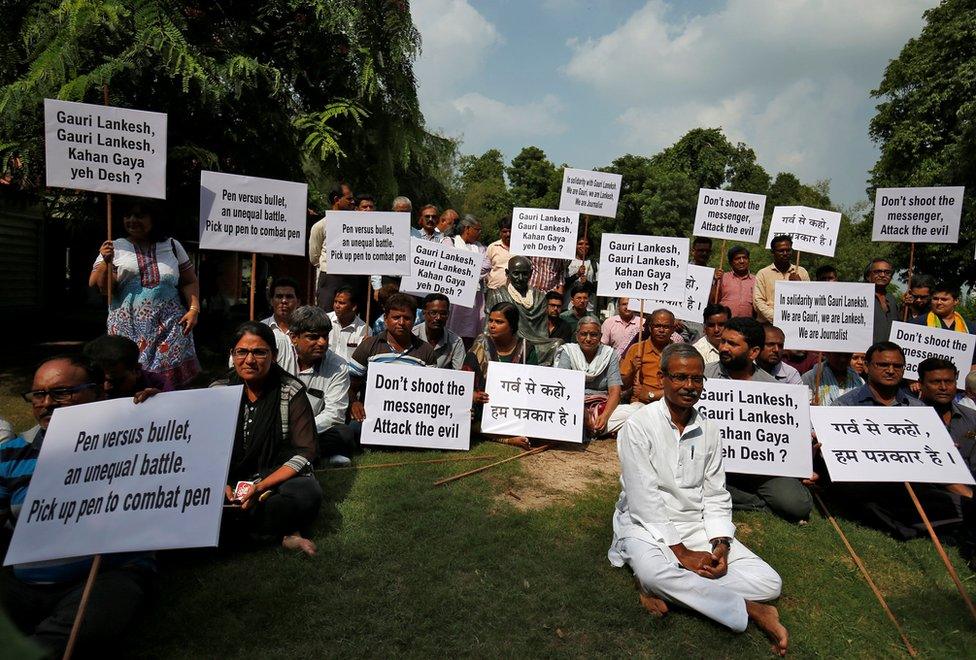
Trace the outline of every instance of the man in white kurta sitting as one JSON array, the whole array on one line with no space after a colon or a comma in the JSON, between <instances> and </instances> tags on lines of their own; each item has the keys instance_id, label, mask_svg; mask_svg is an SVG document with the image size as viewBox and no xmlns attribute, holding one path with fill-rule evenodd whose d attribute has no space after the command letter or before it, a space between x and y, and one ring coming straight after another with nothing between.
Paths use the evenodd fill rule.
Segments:
<instances>
[{"instance_id":1,"label":"man in white kurta sitting","mask_svg":"<svg viewBox=\"0 0 976 660\"><path fill-rule=\"evenodd\" d=\"M614 566L630 565L637 580L642 605L657 616L667 613L666 601L692 609L735 631L743 632L751 618L772 641L774 654L786 655L788 632L780 622L776 608L764 603L780 596L781 578L771 567L734 538L735 527L731 520L732 502L725 483L721 444L716 426L693 409L702 394L704 364L700 353L690 344L671 344L663 350L661 358L663 397L634 413L618 434L622 489L613 518L614 537L608 556Z\"/></svg>"}]
</instances>

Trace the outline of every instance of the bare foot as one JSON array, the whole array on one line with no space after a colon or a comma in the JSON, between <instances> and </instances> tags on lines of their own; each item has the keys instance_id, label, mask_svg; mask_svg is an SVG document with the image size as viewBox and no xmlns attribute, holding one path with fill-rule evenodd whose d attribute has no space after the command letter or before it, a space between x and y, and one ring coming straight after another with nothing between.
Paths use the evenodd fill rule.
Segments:
<instances>
[{"instance_id":1,"label":"bare foot","mask_svg":"<svg viewBox=\"0 0 976 660\"><path fill-rule=\"evenodd\" d=\"M780 622L777 609L773 606L746 600L746 607L748 615L773 643L771 647L774 654L780 656L786 656L788 644L788 633L786 629Z\"/></svg>"},{"instance_id":2,"label":"bare foot","mask_svg":"<svg viewBox=\"0 0 976 660\"><path fill-rule=\"evenodd\" d=\"M636 580L635 581L639 595L639 603L653 616L659 618L664 617L669 611L665 601L646 592Z\"/></svg>"},{"instance_id":3,"label":"bare foot","mask_svg":"<svg viewBox=\"0 0 976 660\"><path fill-rule=\"evenodd\" d=\"M524 436L517 436L515 437L507 437L500 440L500 442L507 445L519 447L525 450L532 449L530 440Z\"/></svg>"},{"instance_id":4,"label":"bare foot","mask_svg":"<svg viewBox=\"0 0 976 660\"><path fill-rule=\"evenodd\" d=\"M309 556L314 556L316 553L316 546L314 542L301 536L300 534L296 533L284 537L282 541L282 546L287 549L292 550L299 550Z\"/></svg>"}]
</instances>

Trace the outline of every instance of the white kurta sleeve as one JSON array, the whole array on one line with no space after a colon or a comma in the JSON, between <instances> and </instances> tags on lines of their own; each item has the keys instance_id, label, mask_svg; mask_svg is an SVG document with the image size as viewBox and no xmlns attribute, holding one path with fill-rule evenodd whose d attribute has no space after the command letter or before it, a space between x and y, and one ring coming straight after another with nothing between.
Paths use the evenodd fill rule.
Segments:
<instances>
[{"instance_id":1,"label":"white kurta sleeve","mask_svg":"<svg viewBox=\"0 0 976 660\"><path fill-rule=\"evenodd\" d=\"M703 521L706 534L709 539L720 537L733 537L735 532L735 526L732 521L732 505L731 496L726 488L726 481L722 456L721 443L714 428L708 430L707 445L709 449L709 454L705 467L702 496L703 510Z\"/></svg>"},{"instance_id":2,"label":"white kurta sleeve","mask_svg":"<svg viewBox=\"0 0 976 660\"><path fill-rule=\"evenodd\" d=\"M628 423L620 431L617 442L623 483L628 505L628 511L633 523L643 528L658 541L670 546L678 544L682 541L682 536L669 518L666 505L660 492L656 472L652 464L653 459L651 439L645 428L633 423Z\"/></svg>"}]
</instances>

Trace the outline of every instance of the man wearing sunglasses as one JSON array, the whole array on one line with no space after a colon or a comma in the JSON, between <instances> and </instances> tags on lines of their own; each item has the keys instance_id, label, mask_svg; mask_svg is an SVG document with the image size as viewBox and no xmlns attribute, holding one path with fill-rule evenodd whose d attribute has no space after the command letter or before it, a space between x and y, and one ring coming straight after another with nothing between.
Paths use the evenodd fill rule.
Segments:
<instances>
[{"instance_id":1,"label":"man wearing sunglasses","mask_svg":"<svg viewBox=\"0 0 976 660\"><path fill-rule=\"evenodd\" d=\"M25 433L0 444L0 520L7 540L20 514L48 426L55 409L97 401L104 398L104 373L85 357L67 356L50 359L41 364L35 373L31 389L22 396L31 406L37 425ZM21 631L54 656L61 655L67 643L93 557L75 557L36 564L16 565L0 575L0 598L8 614ZM155 562L148 552L105 555L91 593L85 618L79 634L78 651L85 653L115 641L129 625L144 600L155 573ZM155 391L140 391L133 400L139 404Z\"/></svg>"},{"instance_id":2,"label":"man wearing sunglasses","mask_svg":"<svg viewBox=\"0 0 976 660\"><path fill-rule=\"evenodd\" d=\"M411 237L423 240L440 243L443 237L437 226L439 216L437 206L430 204L421 207L418 219L418 228L411 228Z\"/></svg>"},{"instance_id":3,"label":"man wearing sunglasses","mask_svg":"<svg viewBox=\"0 0 976 660\"><path fill-rule=\"evenodd\" d=\"M732 630L742 633L751 619L770 638L774 654L786 655L789 634L779 621L777 609L765 603L780 596L782 581L774 569L734 538L731 497L726 488L719 428L693 408L700 398L705 380L703 358L690 344L671 344L663 349L660 362L663 396L632 414L618 435L622 490L615 509L613 523L614 537L607 557L614 566L630 565L637 581L640 603L658 617L668 612L666 601L692 609Z\"/></svg>"}]
</instances>

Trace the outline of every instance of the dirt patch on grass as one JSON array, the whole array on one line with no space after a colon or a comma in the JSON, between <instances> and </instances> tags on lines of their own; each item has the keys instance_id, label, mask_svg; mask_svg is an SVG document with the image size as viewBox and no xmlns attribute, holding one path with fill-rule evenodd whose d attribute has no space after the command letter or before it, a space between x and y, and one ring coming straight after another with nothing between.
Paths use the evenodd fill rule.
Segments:
<instances>
[{"instance_id":1,"label":"dirt patch on grass","mask_svg":"<svg viewBox=\"0 0 976 660\"><path fill-rule=\"evenodd\" d=\"M539 454L520 459L522 471L513 484L509 483L506 490L496 495L497 499L506 501L521 510L540 509L550 505L571 503L576 495L594 486L603 485L617 480L619 476L619 466L615 439L594 441L584 446L560 445Z\"/></svg>"}]
</instances>

